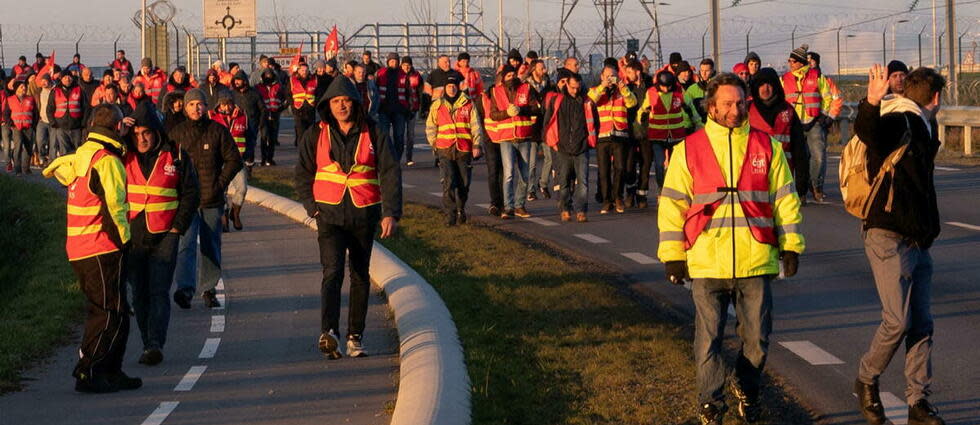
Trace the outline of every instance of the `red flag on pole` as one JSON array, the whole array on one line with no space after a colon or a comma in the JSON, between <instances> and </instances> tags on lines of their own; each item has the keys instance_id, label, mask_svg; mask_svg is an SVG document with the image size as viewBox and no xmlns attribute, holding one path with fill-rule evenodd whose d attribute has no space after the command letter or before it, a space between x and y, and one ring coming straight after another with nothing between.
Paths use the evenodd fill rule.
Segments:
<instances>
[{"instance_id":1,"label":"red flag on pole","mask_svg":"<svg viewBox=\"0 0 980 425\"><path fill-rule=\"evenodd\" d=\"M334 25L324 45L324 53L325 57L330 58L336 56L339 51L339 45L338 32L335 24Z\"/></svg>"},{"instance_id":2,"label":"red flag on pole","mask_svg":"<svg viewBox=\"0 0 980 425\"><path fill-rule=\"evenodd\" d=\"M293 57L290 64L290 72L296 72L302 56L303 54L303 49L304 41L301 41L300 47L297 52Z\"/></svg>"},{"instance_id":3,"label":"red flag on pole","mask_svg":"<svg viewBox=\"0 0 980 425\"><path fill-rule=\"evenodd\" d=\"M49 58L45 61L45 65L41 69L38 74L38 76L43 75L46 73L50 73L53 78L54 74L55 54L54 49Z\"/></svg>"}]
</instances>

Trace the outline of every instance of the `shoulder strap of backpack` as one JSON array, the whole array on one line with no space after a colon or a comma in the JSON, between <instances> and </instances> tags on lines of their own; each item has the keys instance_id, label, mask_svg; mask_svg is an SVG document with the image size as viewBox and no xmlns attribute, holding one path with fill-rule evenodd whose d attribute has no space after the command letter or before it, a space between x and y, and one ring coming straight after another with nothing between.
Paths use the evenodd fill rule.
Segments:
<instances>
[{"instance_id":1,"label":"shoulder strap of backpack","mask_svg":"<svg viewBox=\"0 0 980 425\"><path fill-rule=\"evenodd\" d=\"M870 211L871 206L878 193L886 175L889 176L891 181L894 182L895 168L898 162L902 159L910 144L912 136L911 133L911 126L907 116L903 113L906 123L906 129L897 148L888 155L884 160L880 169L873 182L869 196L864 208L865 218ZM889 186L888 198L885 207L885 212L892 212L894 196L894 183Z\"/></svg>"}]
</instances>

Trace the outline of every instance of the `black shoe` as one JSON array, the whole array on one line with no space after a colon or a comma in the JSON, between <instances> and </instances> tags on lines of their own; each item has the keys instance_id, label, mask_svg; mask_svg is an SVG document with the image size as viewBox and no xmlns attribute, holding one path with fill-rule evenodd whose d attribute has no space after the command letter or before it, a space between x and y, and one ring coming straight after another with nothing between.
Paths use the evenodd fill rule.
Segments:
<instances>
[{"instance_id":1,"label":"black shoe","mask_svg":"<svg viewBox=\"0 0 980 425\"><path fill-rule=\"evenodd\" d=\"M119 388L114 385L104 376L87 377L83 374L81 378L76 378L75 391L85 393L93 393L97 394L106 393L111 393L119 391Z\"/></svg>"},{"instance_id":2,"label":"black shoe","mask_svg":"<svg viewBox=\"0 0 980 425\"><path fill-rule=\"evenodd\" d=\"M641 209L645 209L648 208L648 204L647 197L642 195L637 195L636 198L636 202L637 208Z\"/></svg>"},{"instance_id":3,"label":"black shoe","mask_svg":"<svg viewBox=\"0 0 980 425\"><path fill-rule=\"evenodd\" d=\"M720 409L718 406L706 403L699 408L698 419L700 425L722 425L724 414L727 409L723 405Z\"/></svg>"},{"instance_id":4,"label":"black shoe","mask_svg":"<svg viewBox=\"0 0 980 425\"><path fill-rule=\"evenodd\" d=\"M635 207L636 204L635 199L636 194L630 194L628 193L625 198L625 205L627 208L631 208Z\"/></svg>"},{"instance_id":5,"label":"black shoe","mask_svg":"<svg viewBox=\"0 0 980 425\"><path fill-rule=\"evenodd\" d=\"M884 412L884 408L880 398L878 384L868 385L856 380L854 386L854 391L858 397L860 411L868 423L872 425L881 425L885 423L886 418Z\"/></svg>"},{"instance_id":6,"label":"black shoe","mask_svg":"<svg viewBox=\"0 0 980 425\"><path fill-rule=\"evenodd\" d=\"M332 329L328 332L322 332L318 340L318 346L320 350L328 360L335 360L340 359L342 355L339 350L339 342L336 334Z\"/></svg>"},{"instance_id":7,"label":"black shoe","mask_svg":"<svg viewBox=\"0 0 980 425\"><path fill-rule=\"evenodd\" d=\"M729 385L729 389L731 394L736 400L738 402L736 410L737 415L746 422L751 424L759 421L761 410L757 396L749 396L739 385L732 381Z\"/></svg>"},{"instance_id":8,"label":"black shoe","mask_svg":"<svg viewBox=\"0 0 980 425\"><path fill-rule=\"evenodd\" d=\"M214 290L208 290L203 293L202 297L207 308L217 308L221 307L221 305L217 298Z\"/></svg>"},{"instance_id":9,"label":"black shoe","mask_svg":"<svg viewBox=\"0 0 980 425\"><path fill-rule=\"evenodd\" d=\"M527 197L527 201L533 201L537 200L537 196L535 192L532 191L528 193Z\"/></svg>"},{"instance_id":10,"label":"black shoe","mask_svg":"<svg viewBox=\"0 0 980 425\"><path fill-rule=\"evenodd\" d=\"M501 213L500 218L503 219L510 219L514 217L515 213L515 211L511 209L512 210L506 210Z\"/></svg>"},{"instance_id":11,"label":"black shoe","mask_svg":"<svg viewBox=\"0 0 980 425\"><path fill-rule=\"evenodd\" d=\"M938 409L933 406L925 399L920 399L911 406L909 407L908 420L908 425L945 425L944 421L939 415Z\"/></svg>"},{"instance_id":12,"label":"black shoe","mask_svg":"<svg viewBox=\"0 0 980 425\"><path fill-rule=\"evenodd\" d=\"M451 227L456 225L457 223L457 215L454 211L454 213L447 214L446 221L446 227Z\"/></svg>"},{"instance_id":13,"label":"black shoe","mask_svg":"<svg viewBox=\"0 0 980 425\"><path fill-rule=\"evenodd\" d=\"M174 302L182 309L191 309L191 296L187 295L184 291L180 290L174 291L173 298Z\"/></svg>"},{"instance_id":14,"label":"black shoe","mask_svg":"<svg viewBox=\"0 0 980 425\"><path fill-rule=\"evenodd\" d=\"M457 216L457 222L460 224L466 224L468 218L464 210L459 210L456 212Z\"/></svg>"},{"instance_id":15,"label":"black shoe","mask_svg":"<svg viewBox=\"0 0 980 425\"><path fill-rule=\"evenodd\" d=\"M152 348L150 349L144 350L138 361L141 364L152 366L156 365L162 362L163 358L162 351L156 348Z\"/></svg>"},{"instance_id":16,"label":"black shoe","mask_svg":"<svg viewBox=\"0 0 980 425\"><path fill-rule=\"evenodd\" d=\"M499 217L501 214L501 208L497 206L491 206L488 210L488 214L491 216Z\"/></svg>"},{"instance_id":17,"label":"black shoe","mask_svg":"<svg viewBox=\"0 0 980 425\"><path fill-rule=\"evenodd\" d=\"M546 187L540 187L540 192L543 198L547 199L551 199L551 191Z\"/></svg>"},{"instance_id":18,"label":"black shoe","mask_svg":"<svg viewBox=\"0 0 980 425\"><path fill-rule=\"evenodd\" d=\"M271 166L275 166L278 164L273 160L271 159L266 162Z\"/></svg>"},{"instance_id":19,"label":"black shoe","mask_svg":"<svg viewBox=\"0 0 980 425\"><path fill-rule=\"evenodd\" d=\"M137 377L130 377L121 371L107 375L108 381L114 386L120 390L134 390L140 388L142 385L142 380Z\"/></svg>"}]
</instances>

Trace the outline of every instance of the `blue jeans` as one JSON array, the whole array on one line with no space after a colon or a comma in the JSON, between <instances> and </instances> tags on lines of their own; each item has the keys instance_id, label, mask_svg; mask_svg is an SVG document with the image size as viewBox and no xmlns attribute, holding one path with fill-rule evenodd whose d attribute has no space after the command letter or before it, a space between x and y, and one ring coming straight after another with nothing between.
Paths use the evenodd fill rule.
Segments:
<instances>
[{"instance_id":1,"label":"blue jeans","mask_svg":"<svg viewBox=\"0 0 980 425\"><path fill-rule=\"evenodd\" d=\"M6 154L6 158L9 164L13 162L13 150L12 129L8 124L0 125L0 147Z\"/></svg>"},{"instance_id":2,"label":"blue jeans","mask_svg":"<svg viewBox=\"0 0 980 425\"><path fill-rule=\"evenodd\" d=\"M396 161L401 161L405 143L405 133L407 117L401 113L395 112L387 113L383 112L379 114L379 125L380 129L388 134L389 139L389 143L395 156Z\"/></svg>"},{"instance_id":3,"label":"blue jeans","mask_svg":"<svg viewBox=\"0 0 980 425\"><path fill-rule=\"evenodd\" d=\"M725 327L728 316L727 310L730 303L734 305L736 316L736 332L740 339L741 346L735 367L734 381L751 399L758 396L762 373L767 356L772 325L772 299L770 283L773 276L759 276L750 278L728 279L711 279L697 278L693 280L692 295L696 309L694 351L699 405L712 404L719 407L724 405L724 386L727 372L722 353Z\"/></svg>"},{"instance_id":4,"label":"blue jeans","mask_svg":"<svg viewBox=\"0 0 980 425\"><path fill-rule=\"evenodd\" d=\"M77 149L82 142L81 137L82 129L55 129L55 142L56 153L54 157L72 153Z\"/></svg>"},{"instance_id":5,"label":"blue jeans","mask_svg":"<svg viewBox=\"0 0 980 425\"><path fill-rule=\"evenodd\" d=\"M175 276L178 290L192 297L200 288L200 292L213 290L221 276L221 238L222 232L221 217L225 211L223 206L199 209L184 235L180 238ZM197 265L198 254L198 237L200 241L200 250L202 259L199 270Z\"/></svg>"},{"instance_id":6,"label":"blue jeans","mask_svg":"<svg viewBox=\"0 0 980 425\"><path fill-rule=\"evenodd\" d=\"M503 172L502 186L503 184L504 209L508 210L524 207L527 198L529 174L529 164L532 142L499 143L501 151Z\"/></svg>"},{"instance_id":7,"label":"blue jeans","mask_svg":"<svg viewBox=\"0 0 980 425\"><path fill-rule=\"evenodd\" d=\"M561 152L555 152L555 167L557 174L557 183L559 187L558 200L559 210L563 212L576 212L587 213L589 166L589 152L587 150L579 155L571 155Z\"/></svg>"},{"instance_id":8,"label":"blue jeans","mask_svg":"<svg viewBox=\"0 0 980 425\"><path fill-rule=\"evenodd\" d=\"M179 236L175 233L167 233L147 239L145 225L143 229L133 231L133 241L127 255L127 283L132 292L134 314L141 334L144 349L162 349L166 341L170 317L170 305L169 292L172 284L177 254Z\"/></svg>"},{"instance_id":9,"label":"blue jeans","mask_svg":"<svg viewBox=\"0 0 980 425\"><path fill-rule=\"evenodd\" d=\"M548 146L542 142L534 142L531 146L529 164L529 193L535 193L541 188L552 189L553 150ZM543 158L539 159L537 154L540 150Z\"/></svg>"},{"instance_id":10,"label":"blue jeans","mask_svg":"<svg viewBox=\"0 0 980 425\"><path fill-rule=\"evenodd\" d=\"M822 192L827 166L826 162L827 140L827 131L820 123L816 123L810 130L806 132L806 140L810 155L810 175L811 185L817 190Z\"/></svg>"},{"instance_id":11,"label":"blue jeans","mask_svg":"<svg viewBox=\"0 0 980 425\"><path fill-rule=\"evenodd\" d=\"M55 129L48 123L39 120L35 130L35 151L39 153L42 156L48 156L51 143L55 138Z\"/></svg>"}]
</instances>

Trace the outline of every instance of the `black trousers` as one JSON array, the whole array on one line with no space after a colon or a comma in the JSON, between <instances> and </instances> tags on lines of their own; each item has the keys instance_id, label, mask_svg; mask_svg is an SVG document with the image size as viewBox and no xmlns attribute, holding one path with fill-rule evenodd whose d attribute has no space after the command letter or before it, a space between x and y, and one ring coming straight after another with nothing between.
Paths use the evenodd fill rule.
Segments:
<instances>
[{"instance_id":1,"label":"black trousers","mask_svg":"<svg viewBox=\"0 0 980 425\"><path fill-rule=\"evenodd\" d=\"M353 226L339 226L318 221L318 238L323 274L321 285L321 332L332 330L339 333L339 326L342 286L344 278L344 267L349 253L350 281L347 335L362 335L364 331L368 306L370 286L369 267L374 235L378 227L377 223Z\"/></svg>"},{"instance_id":2,"label":"black trousers","mask_svg":"<svg viewBox=\"0 0 980 425\"><path fill-rule=\"evenodd\" d=\"M133 310L142 339L144 349L162 349L166 341L170 318L171 309L169 292L172 285L176 264L179 234L168 232L156 235L148 234L144 220L134 220L132 228L132 242L126 257L127 285L132 291Z\"/></svg>"},{"instance_id":3,"label":"black trousers","mask_svg":"<svg viewBox=\"0 0 980 425\"><path fill-rule=\"evenodd\" d=\"M439 160L443 192L443 208L445 213L450 214L454 214L458 211L464 211L468 196L472 173L471 156L457 154L459 158L453 159L440 155Z\"/></svg>"},{"instance_id":4,"label":"black trousers","mask_svg":"<svg viewBox=\"0 0 980 425\"><path fill-rule=\"evenodd\" d=\"M311 112L302 112L298 113L293 109L294 127L296 137L294 141L294 146L298 146L298 142L306 132L315 122L315 113Z\"/></svg>"},{"instance_id":5,"label":"black trousers","mask_svg":"<svg viewBox=\"0 0 980 425\"><path fill-rule=\"evenodd\" d=\"M599 183L598 187L602 202L607 206L617 200L622 200L622 195L624 184L624 175L626 167L627 145L625 141L617 139L607 139L599 139L596 147Z\"/></svg>"},{"instance_id":6,"label":"black trousers","mask_svg":"<svg viewBox=\"0 0 980 425\"><path fill-rule=\"evenodd\" d=\"M275 147L279 142L278 138L280 126L280 113L270 113L265 116L260 126L260 139L261 161L265 162L274 159Z\"/></svg>"},{"instance_id":7,"label":"black trousers","mask_svg":"<svg viewBox=\"0 0 980 425\"><path fill-rule=\"evenodd\" d=\"M639 170L641 159L638 140L631 138L625 141L625 148L626 152L625 159L625 170L623 176L623 187L627 195L635 195L639 182Z\"/></svg>"},{"instance_id":8,"label":"black trousers","mask_svg":"<svg viewBox=\"0 0 980 425\"><path fill-rule=\"evenodd\" d=\"M120 372L129 334L130 326L125 294L124 272L125 256L122 251L109 253L70 262L79 282L81 290L86 298L86 318L80 350L80 357L72 374L77 378L85 377Z\"/></svg>"},{"instance_id":9,"label":"black trousers","mask_svg":"<svg viewBox=\"0 0 980 425\"><path fill-rule=\"evenodd\" d=\"M501 149L499 144L493 142L484 144L486 161L488 169L488 186L490 197L491 205L499 208L503 208L503 170Z\"/></svg>"}]
</instances>

